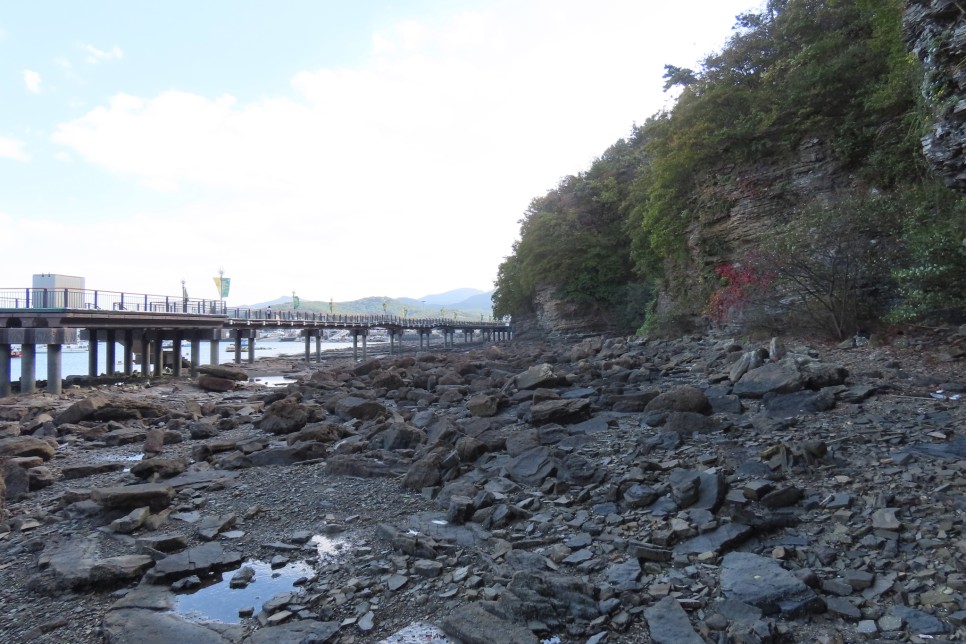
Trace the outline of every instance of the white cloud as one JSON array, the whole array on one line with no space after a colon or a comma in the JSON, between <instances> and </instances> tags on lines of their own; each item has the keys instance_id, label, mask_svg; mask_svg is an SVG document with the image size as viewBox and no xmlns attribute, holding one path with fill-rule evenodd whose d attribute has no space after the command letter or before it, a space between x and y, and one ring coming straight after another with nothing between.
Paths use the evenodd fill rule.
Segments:
<instances>
[{"instance_id":1,"label":"white cloud","mask_svg":"<svg viewBox=\"0 0 966 644\"><path fill-rule=\"evenodd\" d=\"M291 78L292 93L243 103L231 95L209 96L171 90L152 96L114 95L109 102L57 127L52 139L79 158L158 191L202 195L184 207L139 215L150 229L152 219L164 222L164 230L189 230L193 239L219 240L224 258L238 257L232 294L252 302L296 290L307 297L345 299L369 295L412 296L462 286L490 288L499 263L518 233L518 220L531 199L551 188L565 175L587 169L593 158L664 104L661 75L665 63L688 64L720 45L736 11L719 0L711 4L713 31L661 3L566 0L524 3L497 0L484 11L462 13L439 23L407 21L373 35L371 60L355 68L305 70ZM176 267L197 262L197 251L188 244L168 251ZM270 272L248 255L263 254L280 259ZM144 289L157 276L139 276ZM351 272L334 270L335 266L354 266Z\"/></svg>"},{"instance_id":2,"label":"white cloud","mask_svg":"<svg viewBox=\"0 0 966 644\"><path fill-rule=\"evenodd\" d=\"M35 94L41 93L42 89L41 90L42 80L40 74L34 70L25 69L22 74L24 82L28 91Z\"/></svg>"},{"instance_id":3,"label":"white cloud","mask_svg":"<svg viewBox=\"0 0 966 644\"><path fill-rule=\"evenodd\" d=\"M0 137L0 158L5 158L25 162L29 161L30 157L23 149L23 144L19 141L4 137Z\"/></svg>"},{"instance_id":4,"label":"white cloud","mask_svg":"<svg viewBox=\"0 0 966 644\"><path fill-rule=\"evenodd\" d=\"M90 64L95 64L109 61L122 59L124 55L122 50L116 45L107 51L101 50L90 44L83 44L82 42L81 47L87 54L85 61Z\"/></svg>"}]
</instances>

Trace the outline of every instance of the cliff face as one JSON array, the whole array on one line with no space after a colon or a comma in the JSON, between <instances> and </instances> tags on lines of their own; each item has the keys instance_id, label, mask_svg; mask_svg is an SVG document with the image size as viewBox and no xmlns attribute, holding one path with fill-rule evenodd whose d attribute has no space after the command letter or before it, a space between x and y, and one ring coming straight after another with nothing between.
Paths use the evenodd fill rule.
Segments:
<instances>
[{"instance_id":1,"label":"cliff face","mask_svg":"<svg viewBox=\"0 0 966 644\"><path fill-rule=\"evenodd\" d=\"M862 189L853 177L842 169L841 164L835 160L823 138L812 137L801 143L794 157L770 164L753 166L722 168L706 185L702 191L705 204L688 230L689 259L696 269L710 269L722 263L740 260L769 229L782 223L790 211L806 203L831 203Z\"/></svg>"},{"instance_id":2,"label":"cliff face","mask_svg":"<svg viewBox=\"0 0 966 644\"><path fill-rule=\"evenodd\" d=\"M966 64L966 4L959 0L909 0L903 20L903 36L910 49L924 64L925 73L921 88L934 120L930 132L922 138L924 156L950 187L966 192Z\"/></svg>"},{"instance_id":3,"label":"cliff face","mask_svg":"<svg viewBox=\"0 0 966 644\"><path fill-rule=\"evenodd\" d=\"M556 294L556 286L542 285L537 287L533 302L534 314L513 319L517 335L523 334L562 336L589 333L613 332L615 328L613 320L606 316L590 313L573 304L561 300Z\"/></svg>"}]
</instances>

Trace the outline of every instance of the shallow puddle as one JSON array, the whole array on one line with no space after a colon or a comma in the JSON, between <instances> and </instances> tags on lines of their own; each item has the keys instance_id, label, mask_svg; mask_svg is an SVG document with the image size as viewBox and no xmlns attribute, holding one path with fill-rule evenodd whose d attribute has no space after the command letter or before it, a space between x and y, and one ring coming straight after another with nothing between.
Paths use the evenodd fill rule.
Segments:
<instances>
[{"instance_id":1,"label":"shallow puddle","mask_svg":"<svg viewBox=\"0 0 966 644\"><path fill-rule=\"evenodd\" d=\"M279 376L266 376L254 377L253 383L269 387L284 387L297 381L285 376L277 375Z\"/></svg>"},{"instance_id":2,"label":"shallow puddle","mask_svg":"<svg viewBox=\"0 0 966 644\"><path fill-rule=\"evenodd\" d=\"M253 610L256 615L263 603L278 594L295 590L294 581L313 577L315 573L313 567L305 562L294 562L273 570L269 563L255 560L244 561L242 566L252 568L255 572L253 580L244 588L229 588L230 580L237 570L226 571L215 576L212 583L193 592L177 595L174 612L188 619L196 621L216 621L226 623L240 623L239 611L246 609Z\"/></svg>"}]
</instances>

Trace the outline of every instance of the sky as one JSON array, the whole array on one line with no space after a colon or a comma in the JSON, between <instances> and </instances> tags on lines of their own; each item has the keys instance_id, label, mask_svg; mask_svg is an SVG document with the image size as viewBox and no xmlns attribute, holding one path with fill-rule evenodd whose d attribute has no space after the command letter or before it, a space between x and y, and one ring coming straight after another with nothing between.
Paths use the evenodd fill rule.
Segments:
<instances>
[{"instance_id":1,"label":"sky","mask_svg":"<svg viewBox=\"0 0 966 644\"><path fill-rule=\"evenodd\" d=\"M155 3L119 0L0 3L0 289L27 287L38 272L82 276L88 289L178 295L183 281L190 297L217 298L214 278L221 269L231 280L229 304L256 303L295 293L305 300L345 301L368 297L419 297L459 288L492 289L500 262L511 253L526 207L566 177L586 170L606 149L673 100L662 91L664 64L691 67L726 44L737 14L758 8L757 0L696 0L686 5L658 0L286 0L171 0Z\"/></svg>"}]
</instances>

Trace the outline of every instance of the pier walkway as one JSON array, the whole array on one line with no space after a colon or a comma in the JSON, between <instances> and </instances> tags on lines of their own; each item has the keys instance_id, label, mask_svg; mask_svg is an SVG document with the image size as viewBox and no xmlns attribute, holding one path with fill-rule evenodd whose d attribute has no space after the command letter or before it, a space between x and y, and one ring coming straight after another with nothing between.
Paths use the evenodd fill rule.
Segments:
<instances>
[{"instance_id":1,"label":"pier walkway","mask_svg":"<svg viewBox=\"0 0 966 644\"><path fill-rule=\"evenodd\" d=\"M89 375L97 375L98 342L106 342L106 367L112 371L116 366L115 344L123 345L123 374L132 375L135 354L139 356L141 365L151 365L155 376L161 375L165 357L163 343L171 342L173 374L180 377L182 370L181 354L184 343L190 343L191 376L195 376L200 365L201 342L210 342L209 364L217 364L221 341L233 342L235 363L242 363L243 344L247 344L247 362L254 362L258 332L274 330L295 331L303 338L306 362L312 359L312 341L315 340L315 360L321 362L321 345L325 330L344 330L352 338L354 358L358 359L360 342L363 360L367 353L367 337L375 330L383 331L388 338L390 354L401 350L404 331L416 332L419 337L419 349L429 348L431 335L441 335L444 347L455 345L457 333L467 342L477 339L486 342L510 341L513 331L510 322L437 318L416 318L391 315L334 315L315 312L227 307L222 301L80 289L21 288L0 290L0 397L11 395L12 345L21 345L20 391L27 394L36 391L36 345L47 345L47 392L61 393L61 357L63 345L71 341L77 328L86 330L89 338Z\"/></svg>"}]
</instances>

